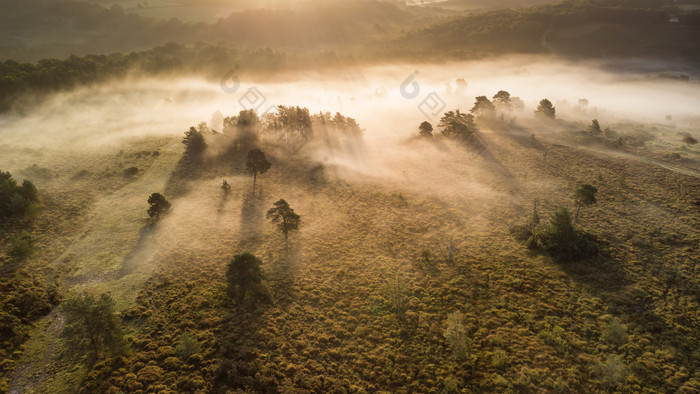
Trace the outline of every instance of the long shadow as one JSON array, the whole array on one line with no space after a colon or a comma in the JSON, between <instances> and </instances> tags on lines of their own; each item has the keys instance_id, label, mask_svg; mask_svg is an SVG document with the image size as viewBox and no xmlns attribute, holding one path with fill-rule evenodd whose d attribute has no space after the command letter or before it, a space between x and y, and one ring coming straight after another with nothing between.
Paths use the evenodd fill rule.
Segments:
<instances>
[{"instance_id":1,"label":"long shadow","mask_svg":"<svg viewBox=\"0 0 700 394\"><path fill-rule=\"evenodd\" d=\"M138 266L148 259L155 250L154 230L157 224L149 222L144 225L139 232L139 238L135 247L125 256L123 260L117 276L121 278L135 271Z\"/></svg>"},{"instance_id":2,"label":"long shadow","mask_svg":"<svg viewBox=\"0 0 700 394\"><path fill-rule=\"evenodd\" d=\"M165 187L164 194L169 198L174 198L179 197L187 193L190 188L190 182L198 178L201 174L203 162L202 157L192 157L183 155L178 162L175 168L167 182Z\"/></svg>"},{"instance_id":3,"label":"long shadow","mask_svg":"<svg viewBox=\"0 0 700 394\"><path fill-rule=\"evenodd\" d=\"M245 239L255 239L259 237L262 232L263 218L264 207L263 206L263 200L260 194L255 194L251 191L244 193L241 207L240 226L240 231L244 238Z\"/></svg>"}]
</instances>

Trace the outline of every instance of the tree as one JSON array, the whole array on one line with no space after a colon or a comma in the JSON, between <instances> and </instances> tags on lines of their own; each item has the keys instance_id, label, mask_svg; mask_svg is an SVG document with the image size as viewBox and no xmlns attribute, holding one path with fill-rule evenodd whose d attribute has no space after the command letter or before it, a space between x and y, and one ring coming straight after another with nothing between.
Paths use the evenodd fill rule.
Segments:
<instances>
[{"instance_id":1,"label":"tree","mask_svg":"<svg viewBox=\"0 0 700 394\"><path fill-rule=\"evenodd\" d=\"M533 250L539 250L552 256L556 261L561 262L574 261L595 254L597 250L595 237L585 232L578 230L572 222L571 214L567 209L562 207L555 212L547 225L537 227L527 242L528 247Z\"/></svg>"},{"instance_id":2,"label":"tree","mask_svg":"<svg viewBox=\"0 0 700 394\"><path fill-rule=\"evenodd\" d=\"M481 119L491 119L495 114L495 107L493 103L485 96L477 96L474 105L470 111L476 118Z\"/></svg>"},{"instance_id":3,"label":"tree","mask_svg":"<svg viewBox=\"0 0 700 394\"><path fill-rule=\"evenodd\" d=\"M165 214L170 211L171 206L170 202L160 193L154 193L149 196L148 200L149 208L147 211L149 216L155 220L159 220L161 215Z\"/></svg>"},{"instance_id":4,"label":"tree","mask_svg":"<svg viewBox=\"0 0 700 394\"><path fill-rule=\"evenodd\" d=\"M458 110L446 112L441 119L439 125L444 136L448 138L456 140L479 153L484 150L486 146L479 136L479 131L474 121L474 116L471 114L465 114Z\"/></svg>"},{"instance_id":5,"label":"tree","mask_svg":"<svg viewBox=\"0 0 700 394\"><path fill-rule=\"evenodd\" d=\"M547 99L544 99L540 101L536 111L535 110L535 115L542 118L549 119L555 119L556 110L551 101Z\"/></svg>"},{"instance_id":6,"label":"tree","mask_svg":"<svg viewBox=\"0 0 700 394\"><path fill-rule=\"evenodd\" d=\"M235 295L239 303L244 301L246 295L253 291L255 295L265 295L267 292L262 283L264 276L261 267L263 262L251 253L245 252L241 254L235 255L229 264L226 275L228 281L230 293Z\"/></svg>"},{"instance_id":7,"label":"tree","mask_svg":"<svg viewBox=\"0 0 700 394\"><path fill-rule=\"evenodd\" d=\"M463 94L466 90L468 85L465 79L461 78L457 78L456 81L456 92L459 94Z\"/></svg>"},{"instance_id":8,"label":"tree","mask_svg":"<svg viewBox=\"0 0 700 394\"><path fill-rule=\"evenodd\" d=\"M602 131L599 123L597 119L593 119L591 123L591 125L589 125L587 129L589 133L596 135L601 133Z\"/></svg>"},{"instance_id":9,"label":"tree","mask_svg":"<svg viewBox=\"0 0 700 394\"><path fill-rule=\"evenodd\" d=\"M65 325L61 335L65 337L75 348L89 351L94 359L98 359L101 350L106 350L112 354L120 352L123 348L123 338L115 308L115 302L108 293L103 293L97 299L93 294L81 293L76 297L67 300L61 305L61 309L65 316Z\"/></svg>"},{"instance_id":10,"label":"tree","mask_svg":"<svg viewBox=\"0 0 700 394\"><path fill-rule=\"evenodd\" d=\"M424 121L420 124L419 129L419 135L422 137L426 137L428 138L433 136L432 131L433 133L433 127L431 123L426 121Z\"/></svg>"},{"instance_id":11,"label":"tree","mask_svg":"<svg viewBox=\"0 0 700 394\"><path fill-rule=\"evenodd\" d=\"M443 115L438 126L441 128L442 134L449 138L456 139L463 139L478 131L474 122L474 116L471 114L464 114L458 108L457 110L448 112Z\"/></svg>"},{"instance_id":12,"label":"tree","mask_svg":"<svg viewBox=\"0 0 700 394\"><path fill-rule=\"evenodd\" d=\"M221 187L223 194L224 198L228 197L228 196L231 192L231 188L227 181L225 180L223 180Z\"/></svg>"},{"instance_id":13,"label":"tree","mask_svg":"<svg viewBox=\"0 0 700 394\"><path fill-rule=\"evenodd\" d=\"M312 120L308 108L289 106L289 107L281 105L277 107L277 114L270 114L266 119L266 127L269 129L278 133L280 141L292 152L296 152L302 148L313 136Z\"/></svg>"},{"instance_id":14,"label":"tree","mask_svg":"<svg viewBox=\"0 0 700 394\"><path fill-rule=\"evenodd\" d=\"M493 102L495 106L508 111L512 110L511 96L509 92L502 90L498 91L493 97Z\"/></svg>"},{"instance_id":15,"label":"tree","mask_svg":"<svg viewBox=\"0 0 700 394\"><path fill-rule=\"evenodd\" d=\"M577 205L577 209L574 222L577 223L580 209L582 204L588 206L590 206L596 203L596 194L598 190L597 188L589 184L584 183L576 190L575 194L575 198Z\"/></svg>"},{"instance_id":16,"label":"tree","mask_svg":"<svg viewBox=\"0 0 700 394\"><path fill-rule=\"evenodd\" d=\"M254 175L253 193L255 193L256 180L258 174L264 174L271 167L271 163L267 160L264 153L260 149L254 148L256 149L251 149L248 153L248 158L246 163L246 167L250 173Z\"/></svg>"},{"instance_id":17,"label":"tree","mask_svg":"<svg viewBox=\"0 0 700 394\"><path fill-rule=\"evenodd\" d=\"M448 315L445 329L443 335L450 345L454 353L455 358L459 360L465 360L468 358L471 347L471 341L468 336L467 323L466 317L462 312L457 311Z\"/></svg>"},{"instance_id":18,"label":"tree","mask_svg":"<svg viewBox=\"0 0 700 394\"><path fill-rule=\"evenodd\" d=\"M20 186L12 176L11 173L0 171L0 218L6 217L21 216L31 213L34 202L38 202L38 191L32 182L28 180L24 180Z\"/></svg>"},{"instance_id":19,"label":"tree","mask_svg":"<svg viewBox=\"0 0 700 394\"><path fill-rule=\"evenodd\" d=\"M300 216L294 212L294 211L284 199L281 199L274 203L274 207L268 210L266 216L272 223L277 223L279 230L284 234L285 240L285 247L288 247L288 234L292 231L298 230L300 222Z\"/></svg>"},{"instance_id":20,"label":"tree","mask_svg":"<svg viewBox=\"0 0 700 394\"><path fill-rule=\"evenodd\" d=\"M189 157L195 158L200 156L207 147L204 137L201 131L194 127L190 127L188 131L186 131L184 136L182 142L185 146L185 155Z\"/></svg>"}]
</instances>

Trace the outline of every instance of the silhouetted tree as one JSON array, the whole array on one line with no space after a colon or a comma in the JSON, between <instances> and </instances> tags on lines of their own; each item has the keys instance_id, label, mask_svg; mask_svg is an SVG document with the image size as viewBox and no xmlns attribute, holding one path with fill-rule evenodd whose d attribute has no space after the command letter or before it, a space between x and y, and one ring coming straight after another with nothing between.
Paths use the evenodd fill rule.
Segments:
<instances>
[{"instance_id":1,"label":"silhouetted tree","mask_svg":"<svg viewBox=\"0 0 700 394\"><path fill-rule=\"evenodd\" d=\"M599 123L597 119L593 119L591 123L591 125L589 125L587 129L589 133L596 135L602 133L602 131Z\"/></svg>"},{"instance_id":2,"label":"silhouetted tree","mask_svg":"<svg viewBox=\"0 0 700 394\"><path fill-rule=\"evenodd\" d=\"M308 109L299 107L289 106L277 106L277 114L269 114L266 118L266 127L271 130L279 134L279 138L286 148L294 152L300 150L313 136L312 120Z\"/></svg>"},{"instance_id":3,"label":"silhouetted tree","mask_svg":"<svg viewBox=\"0 0 700 394\"><path fill-rule=\"evenodd\" d=\"M509 92L502 90L498 91L493 97L493 102L495 106L503 110L511 111L512 107L511 96Z\"/></svg>"},{"instance_id":4,"label":"silhouetted tree","mask_svg":"<svg viewBox=\"0 0 700 394\"><path fill-rule=\"evenodd\" d=\"M422 137L432 137L433 128L432 124L426 121L424 121L420 124L419 129L419 135Z\"/></svg>"},{"instance_id":5,"label":"silhouetted tree","mask_svg":"<svg viewBox=\"0 0 700 394\"><path fill-rule=\"evenodd\" d=\"M266 159L264 152L256 148L249 151L247 160L246 165L247 170L254 176L253 193L255 193L256 180L258 174L263 174L268 171L272 164Z\"/></svg>"},{"instance_id":6,"label":"silhouetted tree","mask_svg":"<svg viewBox=\"0 0 700 394\"><path fill-rule=\"evenodd\" d=\"M468 85L465 79L461 78L457 78L456 81L456 92L459 94L463 94L466 90Z\"/></svg>"},{"instance_id":7,"label":"silhouetted tree","mask_svg":"<svg viewBox=\"0 0 700 394\"><path fill-rule=\"evenodd\" d=\"M281 199L274 203L274 207L268 210L266 216L272 223L277 223L279 230L284 234L285 240L285 247L288 247L288 234L292 231L298 230L300 222L300 216L294 212L294 211L284 199Z\"/></svg>"},{"instance_id":8,"label":"silhouetted tree","mask_svg":"<svg viewBox=\"0 0 700 394\"><path fill-rule=\"evenodd\" d=\"M469 136L478 130L474 122L474 116L470 114L463 114L458 108L457 110L448 112L444 114L440 121L439 126L442 132L442 134L449 138L464 138Z\"/></svg>"},{"instance_id":9,"label":"silhouetted tree","mask_svg":"<svg viewBox=\"0 0 700 394\"><path fill-rule=\"evenodd\" d=\"M495 107L493 103L485 96L477 96L474 105L470 111L476 118L483 119L488 119L492 118L495 114Z\"/></svg>"},{"instance_id":10,"label":"silhouetted tree","mask_svg":"<svg viewBox=\"0 0 700 394\"><path fill-rule=\"evenodd\" d=\"M577 205L577 209L574 222L577 223L581 206L582 205L590 206L596 203L596 194L598 190L597 188L589 184L584 183L577 189L575 194L575 198Z\"/></svg>"},{"instance_id":11,"label":"silhouetted tree","mask_svg":"<svg viewBox=\"0 0 700 394\"><path fill-rule=\"evenodd\" d=\"M597 252L597 248L595 238L591 235L577 229L572 222L571 214L567 209L562 207L557 210L553 215L549 223L543 226L536 228L530 239L526 242L529 248L535 250L540 250L550 255L556 260L560 262L574 261L591 255Z\"/></svg>"},{"instance_id":12,"label":"silhouetted tree","mask_svg":"<svg viewBox=\"0 0 700 394\"><path fill-rule=\"evenodd\" d=\"M241 254L235 255L229 264L226 274L230 292L235 296L239 303L244 301L247 294L253 292L266 295L266 291L262 291L262 281L264 277L261 267L263 262L251 253L246 252Z\"/></svg>"},{"instance_id":13,"label":"silhouetted tree","mask_svg":"<svg viewBox=\"0 0 700 394\"><path fill-rule=\"evenodd\" d=\"M147 211L148 215L155 220L159 220L161 215L165 214L170 210L171 204L162 194L158 193L154 193L149 196L148 200L149 208Z\"/></svg>"},{"instance_id":14,"label":"silhouetted tree","mask_svg":"<svg viewBox=\"0 0 700 394\"><path fill-rule=\"evenodd\" d=\"M184 136L182 142L185 146L185 155L191 157L199 157L207 147L204 137L201 131L194 127L190 127L188 131L186 131Z\"/></svg>"},{"instance_id":15,"label":"silhouetted tree","mask_svg":"<svg viewBox=\"0 0 700 394\"><path fill-rule=\"evenodd\" d=\"M100 351L105 350L112 355L123 350L124 342L115 308L115 303L109 294L101 294L98 299L93 294L82 293L75 297L67 300L61 305L61 309L65 316L65 324L61 334L75 348L89 351L94 359L99 358Z\"/></svg>"},{"instance_id":16,"label":"silhouetted tree","mask_svg":"<svg viewBox=\"0 0 700 394\"><path fill-rule=\"evenodd\" d=\"M28 180L24 180L20 187L10 174L12 173L0 171L0 218L7 218L15 216L22 216L30 213L34 202L38 201L38 191L32 182Z\"/></svg>"},{"instance_id":17,"label":"silhouetted tree","mask_svg":"<svg viewBox=\"0 0 700 394\"><path fill-rule=\"evenodd\" d=\"M479 131L475 124L473 115L461 113L459 109L445 113L441 119L439 125L444 136L458 141L478 153L484 150L486 146L479 136Z\"/></svg>"},{"instance_id":18,"label":"silhouetted tree","mask_svg":"<svg viewBox=\"0 0 700 394\"><path fill-rule=\"evenodd\" d=\"M556 115L556 110L551 101L547 99L544 99L540 101L536 111L535 112L536 116L548 119L554 119Z\"/></svg>"},{"instance_id":19,"label":"silhouetted tree","mask_svg":"<svg viewBox=\"0 0 700 394\"><path fill-rule=\"evenodd\" d=\"M221 187L223 194L224 198L226 198L231 192L231 188L229 184L226 180L223 180Z\"/></svg>"}]
</instances>

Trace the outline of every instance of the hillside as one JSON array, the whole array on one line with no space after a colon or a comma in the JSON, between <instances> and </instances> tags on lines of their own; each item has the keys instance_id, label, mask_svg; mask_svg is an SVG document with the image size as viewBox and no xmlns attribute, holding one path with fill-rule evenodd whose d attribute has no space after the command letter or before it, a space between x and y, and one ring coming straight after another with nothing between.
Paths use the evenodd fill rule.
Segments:
<instances>
[{"instance_id":1,"label":"hillside","mask_svg":"<svg viewBox=\"0 0 700 394\"><path fill-rule=\"evenodd\" d=\"M400 154L376 156L370 150L357 156L364 164L352 170L289 155L262 141L273 168L259 179L260 195L250 195L251 179L244 173L245 150L233 151L222 159L206 159L196 171L172 161L175 140L133 141L120 153L101 152L85 157L94 162L88 220L60 226L69 208L47 203L32 234L40 240L60 233L64 247L40 249L30 264L45 262L59 277L66 297L78 290L110 291L117 301L130 349L125 355L101 361L91 370L67 353L59 336L60 316L54 312L37 325L13 374L5 370L10 389L28 386L40 392L79 385L86 391L270 391L466 390L471 391L535 390L584 391L692 390L700 385L698 343L698 279L697 270L700 178L603 151L584 149L549 140L549 133L504 131L484 134L489 153L483 156L466 155L462 148L416 140L402 144ZM581 225L596 234L604 246L600 256L575 263L554 263L550 258L531 253L511 235L510 228L525 221L536 199L541 216L547 217L559 206L572 207L571 192L579 182L591 182L600 189L599 204L582 210ZM274 303L250 308L234 304L226 293L225 269L233 255L248 250L261 258ZM263 212L278 198L285 198L303 218L299 234L292 237L288 258L281 235L263 219ZM449 313L465 313L470 347L468 359L457 361L443 335ZM173 212L150 231L138 233L145 220L145 195L159 189L172 198ZM41 184L45 201L73 201L85 191L58 181ZM133 180L119 181L118 169L135 163L142 169ZM196 339L197 347L182 353L183 332ZM227 179L233 191L229 199L221 199L220 180ZM44 154L41 165L54 167L65 159ZM61 168L59 177L71 177L86 165ZM15 167L40 158L9 155ZM116 239L111 232L118 220L125 222ZM112 168L112 177L99 176L101 168ZM455 248L453 261L447 261L450 242Z\"/></svg>"}]
</instances>

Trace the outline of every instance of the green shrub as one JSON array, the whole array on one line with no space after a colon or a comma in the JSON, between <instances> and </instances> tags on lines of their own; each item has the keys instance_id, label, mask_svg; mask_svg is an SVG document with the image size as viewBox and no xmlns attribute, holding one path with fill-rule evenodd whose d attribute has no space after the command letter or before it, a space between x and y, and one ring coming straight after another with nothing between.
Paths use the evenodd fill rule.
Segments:
<instances>
[{"instance_id":1,"label":"green shrub","mask_svg":"<svg viewBox=\"0 0 700 394\"><path fill-rule=\"evenodd\" d=\"M183 359L187 359L192 355L201 351L201 345L197 338L191 335L185 331L179 338L179 342L175 349L176 354Z\"/></svg>"},{"instance_id":2,"label":"green shrub","mask_svg":"<svg viewBox=\"0 0 700 394\"><path fill-rule=\"evenodd\" d=\"M603 330L601 334L601 339L607 343L614 346L621 346L625 344L627 340L627 328L616 319L612 319L611 321L607 323Z\"/></svg>"},{"instance_id":3,"label":"green shrub","mask_svg":"<svg viewBox=\"0 0 700 394\"><path fill-rule=\"evenodd\" d=\"M571 215L566 208L559 208L553 215L548 224L536 227L527 241L528 248L541 251L549 255L557 261L562 262L576 261L593 255L598 252L597 245L595 237L576 228L572 221Z\"/></svg>"},{"instance_id":4,"label":"green shrub","mask_svg":"<svg viewBox=\"0 0 700 394\"><path fill-rule=\"evenodd\" d=\"M16 259L23 259L27 257L32 251L34 246L34 241L30 234L26 231L22 231L21 233L15 236L11 240L11 245L8 254Z\"/></svg>"}]
</instances>

